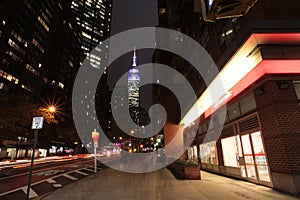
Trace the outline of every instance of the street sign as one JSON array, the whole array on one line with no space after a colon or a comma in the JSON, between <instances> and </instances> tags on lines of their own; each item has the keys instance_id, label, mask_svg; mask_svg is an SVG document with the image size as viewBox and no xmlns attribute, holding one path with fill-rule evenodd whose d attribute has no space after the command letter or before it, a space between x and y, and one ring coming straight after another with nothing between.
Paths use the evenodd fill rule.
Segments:
<instances>
[{"instance_id":1,"label":"street sign","mask_svg":"<svg viewBox=\"0 0 300 200\"><path fill-rule=\"evenodd\" d=\"M43 125L44 117L34 117L32 123L32 129L39 130L37 129L42 129Z\"/></svg>"}]
</instances>

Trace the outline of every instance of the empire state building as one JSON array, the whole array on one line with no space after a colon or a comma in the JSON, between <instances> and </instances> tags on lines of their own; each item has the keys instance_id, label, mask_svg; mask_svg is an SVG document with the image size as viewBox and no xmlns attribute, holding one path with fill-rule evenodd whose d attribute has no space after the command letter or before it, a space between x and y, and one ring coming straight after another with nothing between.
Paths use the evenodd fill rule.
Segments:
<instances>
[{"instance_id":1,"label":"empire state building","mask_svg":"<svg viewBox=\"0 0 300 200\"><path fill-rule=\"evenodd\" d=\"M128 76L128 102L130 114L135 123L139 124L140 122L139 116L140 98L139 89L140 81L139 70L136 68L135 68L137 65L136 60L137 62L136 51L134 47L134 53L132 67L129 71Z\"/></svg>"}]
</instances>

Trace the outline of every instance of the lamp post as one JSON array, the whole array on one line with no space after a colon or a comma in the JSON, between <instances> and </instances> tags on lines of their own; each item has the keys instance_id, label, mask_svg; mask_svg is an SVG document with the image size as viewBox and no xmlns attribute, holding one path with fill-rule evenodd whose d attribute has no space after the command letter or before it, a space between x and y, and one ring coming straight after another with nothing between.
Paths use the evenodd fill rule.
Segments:
<instances>
[{"instance_id":1,"label":"lamp post","mask_svg":"<svg viewBox=\"0 0 300 200\"><path fill-rule=\"evenodd\" d=\"M99 132L95 131L97 130L95 128L93 132L92 131L92 136L94 144L94 172L97 173L97 165L96 154L96 150L98 147Z\"/></svg>"},{"instance_id":2,"label":"lamp post","mask_svg":"<svg viewBox=\"0 0 300 200\"><path fill-rule=\"evenodd\" d=\"M38 135L38 130L43 128L44 117L43 116L41 117L33 117L32 126L33 131L34 129L34 141L32 153L30 169L28 180L27 191L26 196L26 200L28 200L29 199L30 189L32 175L34 160L35 153L37 141ZM48 109L49 112L54 115L55 111L56 113L56 108L53 106L49 106Z\"/></svg>"}]
</instances>

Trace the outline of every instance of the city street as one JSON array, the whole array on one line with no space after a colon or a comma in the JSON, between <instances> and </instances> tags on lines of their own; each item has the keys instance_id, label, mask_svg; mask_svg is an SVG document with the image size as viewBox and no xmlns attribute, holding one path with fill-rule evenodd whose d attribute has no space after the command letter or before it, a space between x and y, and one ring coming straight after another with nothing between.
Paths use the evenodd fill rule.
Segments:
<instances>
[{"instance_id":1,"label":"city street","mask_svg":"<svg viewBox=\"0 0 300 200\"><path fill-rule=\"evenodd\" d=\"M92 155L86 154L88 155L81 155L69 157L70 156L53 157L45 159L41 159L37 161L34 165L31 186L30 197L36 197L43 194L47 193L57 188L63 187L65 185L94 173L94 166L93 159ZM1 170L0 172L1 176L0 181L0 200L15 199L25 199L27 190L28 178L30 163L23 161L20 165L16 162L13 164L8 164L1 166ZM97 169L99 172L106 167L98 162Z\"/></svg>"},{"instance_id":2,"label":"city street","mask_svg":"<svg viewBox=\"0 0 300 200\"><path fill-rule=\"evenodd\" d=\"M1 0L0 5L0 200L100 200L199 200L238 200L242 199L269 200L300 200L300 1L264 0L102 0L18 0Z\"/></svg>"}]
</instances>

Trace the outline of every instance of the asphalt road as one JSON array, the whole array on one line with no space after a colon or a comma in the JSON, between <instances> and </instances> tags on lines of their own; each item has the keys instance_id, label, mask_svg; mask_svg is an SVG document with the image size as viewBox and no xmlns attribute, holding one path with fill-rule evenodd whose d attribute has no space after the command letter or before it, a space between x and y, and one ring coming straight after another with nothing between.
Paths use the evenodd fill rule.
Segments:
<instances>
[{"instance_id":1,"label":"asphalt road","mask_svg":"<svg viewBox=\"0 0 300 200\"><path fill-rule=\"evenodd\" d=\"M52 161L43 163L35 164L33 170L31 185L30 196L32 198L40 196L52 191L56 189L56 188L60 188L72 182L83 178L89 175L94 173L93 158L71 158L69 159L54 160ZM0 200L21 200L26 199L26 195L28 182L28 177L30 164L20 164L4 169L0 171L1 176L0 181ZM106 168L103 164L98 163L98 171Z\"/></svg>"}]
</instances>

